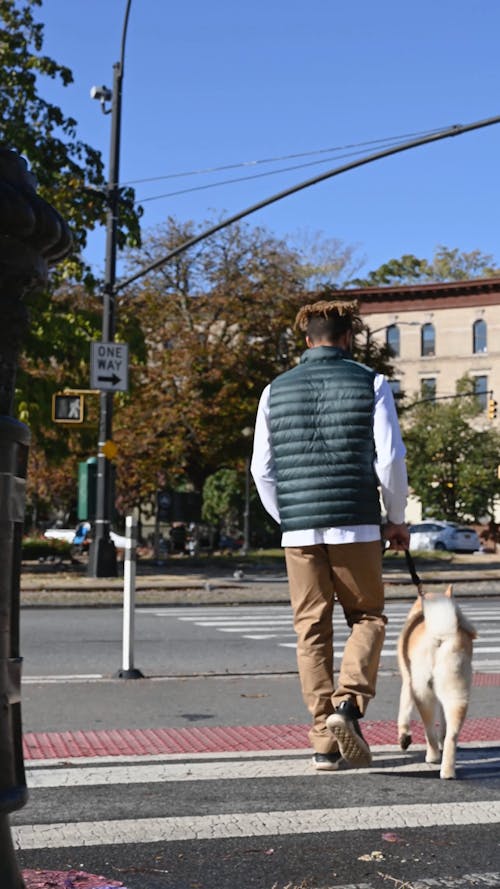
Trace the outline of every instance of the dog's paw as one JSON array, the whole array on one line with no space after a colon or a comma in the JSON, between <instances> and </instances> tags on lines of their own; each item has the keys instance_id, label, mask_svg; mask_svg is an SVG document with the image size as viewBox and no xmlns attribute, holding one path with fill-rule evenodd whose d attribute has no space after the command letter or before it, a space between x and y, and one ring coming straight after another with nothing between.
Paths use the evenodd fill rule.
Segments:
<instances>
[{"instance_id":1,"label":"dog's paw","mask_svg":"<svg viewBox=\"0 0 500 889\"><path fill-rule=\"evenodd\" d=\"M412 741L412 735L406 732L399 735L399 743L401 750L405 750L411 745Z\"/></svg>"},{"instance_id":2,"label":"dog's paw","mask_svg":"<svg viewBox=\"0 0 500 889\"><path fill-rule=\"evenodd\" d=\"M448 779L446 780L454 779L456 778L455 769L444 769L442 768L440 772L440 778L443 779Z\"/></svg>"},{"instance_id":3,"label":"dog's paw","mask_svg":"<svg viewBox=\"0 0 500 889\"><path fill-rule=\"evenodd\" d=\"M438 751L431 750L426 753L425 762L431 764L441 763L441 753L442 752Z\"/></svg>"}]
</instances>

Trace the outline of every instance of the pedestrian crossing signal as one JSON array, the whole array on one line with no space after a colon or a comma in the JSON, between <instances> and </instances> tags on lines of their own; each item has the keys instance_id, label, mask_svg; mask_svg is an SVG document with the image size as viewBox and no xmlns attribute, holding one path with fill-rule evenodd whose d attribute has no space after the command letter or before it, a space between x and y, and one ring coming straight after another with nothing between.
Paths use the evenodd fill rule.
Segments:
<instances>
[{"instance_id":1,"label":"pedestrian crossing signal","mask_svg":"<svg viewBox=\"0 0 500 889\"><path fill-rule=\"evenodd\" d=\"M55 423L59 423L69 425L75 425L82 424L84 420L84 396L80 394L73 394L57 393L52 395L52 419Z\"/></svg>"},{"instance_id":2,"label":"pedestrian crossing signal","mask_svg":"<svg viewBox=\"0 0 500 889\"><path fill-rule=\"evenodd\" d=\"M488 401L488 418L492 420L497 418L497 401L492 398L491 397Z\"/></svg>"}]
</instances>

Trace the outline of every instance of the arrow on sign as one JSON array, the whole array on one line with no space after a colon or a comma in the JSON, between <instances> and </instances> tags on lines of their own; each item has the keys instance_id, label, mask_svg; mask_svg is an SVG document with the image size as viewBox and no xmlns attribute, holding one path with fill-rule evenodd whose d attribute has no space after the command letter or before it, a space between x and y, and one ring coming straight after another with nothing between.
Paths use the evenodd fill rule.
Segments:
<instances>
[{"instance_id":1,"label":"arrow on sign","mask_svg":"<svg viewBox=\"0 0 500 889\"><path fill-rule=\"evenodd\" d=\"M97 376L97 380L100 382L108 382L114 385L121 381L121 377L120 377L113 373L113 375L111 376Z\"/></svg>"}]
</instances>

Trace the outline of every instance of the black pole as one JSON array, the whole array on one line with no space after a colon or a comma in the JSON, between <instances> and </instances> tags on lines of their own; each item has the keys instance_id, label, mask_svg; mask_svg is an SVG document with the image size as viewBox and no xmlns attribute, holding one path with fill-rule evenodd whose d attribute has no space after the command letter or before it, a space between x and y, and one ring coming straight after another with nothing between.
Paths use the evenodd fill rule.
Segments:
<instances>
[{"instance_id":1,"label":"black pole","mask_svg":"<svg viewBox=\"0 0 500 889\"><path fill-rule=\"evenodd\" d=\"M114 64L111 116L111 129L106 230L105 278L103 296L102 343L114 342L116 329L115 295L118 215L119 211L119 182L122 88L126 37L131 0L127 1L122 34L120 61ZM110 536L110 527L114 510L112 472L112 464L103 451L106 442L112 439L113 401L113 392L102 391L100 395L100 407L97 462L96 497L96 509L94 537L89 554L88 574L92 577L110 577L117 576L116 548Z\"/></svg>"},{"instance_id":2,"label":"black pole","mask_svg":"<svg viewBox=\"0 0 500 889\"><path fill-rule=\"evenodd\" d=\"M290 187L263 200L249 207L218 223L175 248L162 258L146 266L133 275L119 282L114 289L116 294L145 275L158 268L186 250L226 227L263 208L282 199L311 186L348 171L386 157L426 144L459 135L471 131L500 123L500 115L465 125L456 125L443 130L384 149L323 173Z\"/></svg>"},{"instance_id":3,"label":"black pole","mask_svg":"<svg viewBox=\"0 0 500 889\"><path fill-rule=\"evenodd\" d=\"M250 457L246 455L245 462L245 490L244 513L243 517L244 519L244 533L243 552L246 556L250 549Z\"/></svg>"}]
</instances>

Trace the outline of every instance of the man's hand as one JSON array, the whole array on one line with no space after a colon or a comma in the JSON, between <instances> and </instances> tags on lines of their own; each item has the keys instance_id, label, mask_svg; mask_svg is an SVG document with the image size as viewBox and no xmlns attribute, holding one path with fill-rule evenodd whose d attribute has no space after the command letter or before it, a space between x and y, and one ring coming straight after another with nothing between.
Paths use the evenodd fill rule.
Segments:
<instances>
[{"instance_id":1,"label":"man's hand","mask_svg":"<svg viewBox=\"0 0 500 889\"><path fill-rule=\"evenodd\" d=\"M389 548L399 551L408 549L410 542L410 536L408 527L405 523L399 524L388 522L382 526L382 533L384 538L389 544Z\"/></svg>"}]
</instances>

